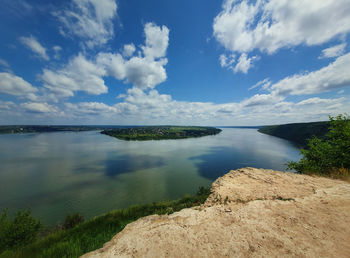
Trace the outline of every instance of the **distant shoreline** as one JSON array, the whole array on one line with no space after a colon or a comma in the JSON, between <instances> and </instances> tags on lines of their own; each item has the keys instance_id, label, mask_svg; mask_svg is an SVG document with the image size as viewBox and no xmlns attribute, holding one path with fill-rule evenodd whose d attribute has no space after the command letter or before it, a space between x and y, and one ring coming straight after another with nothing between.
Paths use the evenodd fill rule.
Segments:
<instances>
[{"instance_id":1,"label":"distant shoreline","mask_svg":"<svg viewBox=\"0 0 350 258\"><path fill-rule=\"evenodd\" d=\"M9 126L0 126L0 134L10 134L31 133L36 133L57 132L77 132L86 131L99 130L103 130L106 128L91 126L52 126L30 125L11 125Z\"/></svg>"}]
</instances>

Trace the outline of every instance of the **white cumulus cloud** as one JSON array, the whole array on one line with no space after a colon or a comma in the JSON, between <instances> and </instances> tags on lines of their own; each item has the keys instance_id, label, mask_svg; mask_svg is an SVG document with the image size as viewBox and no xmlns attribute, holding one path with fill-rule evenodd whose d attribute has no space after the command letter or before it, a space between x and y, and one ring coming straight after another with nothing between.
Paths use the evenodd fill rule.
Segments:
<instances>
[{"instance_id":1,"label":"white cumulus cloud","mask_svg":"<svg viewBox=\"0 0 350 258\"><path fill-rule=\"evenodd\" d=\"M139 87L135 85L125 93L117 97L122 101L112 106L101 104L91 103L75 108L77 115L81 109L80 117L84 117L84 112L96 116L100 112L105 119L108 113L108 119L115 121L124 121L125 123L140 124L174 123L179 124L218 124L227 125L238 119L240 124L250 125L295 122L327 120L328 115L335 115L350 110L350 104L346 98L323 98L315 97L303 99L298 102L293 102L285 100L292 95L303 95L319 93L339 88L343 88L350 85L350 76L348 72L350 65L350 53L336 59L333 63L318 70L305 73L292 75L273 84L269 78L257 82L252 88L260 87L269 93L263 94L258 94L239 102L217 104L209 102L174 101L169 94L160 94L156 89ZM122 61L119 76L126 78L127 64L128 60L123 59L121 55L111 55Z\"/></svg>"},{"instance_id":2,"label":"white cumulus cloud","mask_svg":"<svg viewBox=\"0 0 350 258\"><path fill-rule=\"evenodd\" d=\"M133 55L136 49L134 44L132 43L130 44L128 44L124 45L123 52L123 56L125 57L129 57Z\"/></svg>"},{"instance_id":3,"label":"white cumulus cloud","mask_svg":"<svg viewBox=\"0 0 350 258\"><path fill-rule=\"evenodd\" d=\"M298 74L287 77L272 85L271 85L270 89L274 94L279 95L285 96L290 95L299 95L319 93L328 91L348 86L350 85L350 52L344 55L339 57L332 63L316 71L310 72L303 74Z\"/></svg>"},{"instance_id":4,"label":"white cumulus cloud","mask_svg":"<svg viewBox=\"0 0 350 258\"><path fill-rule=\"evenodd\" d=\"M153 88L157 85L165 81L167 77L166 71L164 67L167 63L165 56L168 43L168 36L169 30L164 26L160 27L152 23L147 23L145 26L146 44L141 47L143 55L141 54L129 57L124 56L119 53L100 53L93 59L87 59L82 53L71 59L65 66L60 69L44 69L40 77L43 82L44 87L48 89L58 97L72 97L76 91L83 91L89 94L97 95L107 93L108 89L104 81L104 77L108 76L112 76L127 83L144 90L149 88ZM127 48L128 54L135 53L135 45L131 44ZM154 37L155 41L150 40L149 37Z\"/></svg>"},{"instance_id":5,"label":"white cumulus cloud","mask_svg":"<svg viewBox=\"0 0 350 258\"><path fill-rule=\"evenodd\" d=\"M253 67L253 62L259 58L258 56L248 57L246 53L243 53L239 58L237 63L235 67L234 66L234 71L235 73L240 72L247 74L249 69Z\"/></svg>"},{"instance_id":6,"label":"white cumulus cloud","mask_svg":"<svg viewBox=\"0 0 350 258\"><path fill-rule=\"evenodd\" d=\"M145 46L142 47L144 55L147 58L154 59L163 57L166 55L166 51L168 47L169 37L169 30L167 27L163 25L162 27L158 26L153 23L147 23L145 26L144 30L146 38L146 42Z\"/></svg>"},{"instance_id":7,"label":"white cumulus cloud","mask_svg":"<svg viewBox=\"0 0 350 258\"><path fill-rule=\"evenodd\" d=\"M76 104L68 103L65 104L69 111L70 112L87 114L93 114L91 115L98 114L96 115L104 114L108 113L109 114L117 112L117 110L115 107L106 105L106 104L99 102L81 102Z\"/></svg>"},{"instance_id":8,"label":"white cumulus cloud","mask_svg":"<svg viewBox=\"0 0 350 258\"><path fill-rule=\"evenodd\" d=\"M204 125L212 124L233 125L235 120L239 119L239 124L253 125L262 124L269 124L296 121L305 121L326 120L329 114L336 114L345 110L349 110L350 106L347 102L345 98L327 99L315 98L306 99L297 103L285 101L283 96L278 96L270 94L258 94L248 99L238 102L220 104L216 104L209 102L199 102L177 101L172 99L170 95L160 94L155 90L151 90L147 93L138 88L133 88L128 90L126 94L122 96L123 102L118 103L113 106L104 107L106 110L115 108L117 112L102 112L101 116L111 114L110 120L121 118L123 122L127 121L134 124L155 124L159 123L178 124L200 124ZM84 112L82 108L81 115Z\"/></svg>"},{"instance_id":9,"label":"white cumulus cloud","mask_svg":"<svg viewBox=\"0 0 350 258\"><path fill-rule=\"evenodd\" d=\"M246 53L256 49L269 53L273 53L279 49L285 47L290 47L304 44L309 46L321 44L327 42L333 38L350 32L350 5L348 0L325 0L321 1L307 0L266 0L250 1L244 0L240 1L230 0L225 0L223 4L223 10L215 17L213 25L215 39L227 49L235 52Z\"/></svg>"},{"instance_id":10,"label":"white cumulus cloud","mask_svg":"<svg viewBox=\"0 0 350 258\"><path fill-rule=\"evenodd\" d=\"M127 82L131 83L135 86L144 89L149 88L153 88L157 85L165 81L167 77L165 68L164 67L167 63L167 59L162 59L159 61L148 61L146 58L134 57L127 61L125 65L126 72L125 76Z\"/></svg>"},{"instance_id":11,"label":"white cumulus cloud","mask_svg":"<svg viewBox=\"0 0 350 258\"><path fill-rule=\"evenodd\" d=\"M247 53L242 53L238 59L237 61L236 59L236 55L234 54L227 55L223 54L222 53L219 57L220 64L221 66L233 71L235 73L241 72L245 74L247 74L249 69L253 68L254 62L260 58L258 56L248 57Z\"/></svg>"},{"instance_id":12,"label":"white cumulus cloud","mask_svg":"<svg viewBox=\"0 0 350 258\"><path fill-rule=\"evenodd\" d=\"M273 94L257 94L245 100L240 103L243 107L247 107L263 105L269 105L277 103L283 100L284 98L280 96Z\"/></svg>"},{"instance_id":13,"label":"white cumulus cloud","mask_svg":"<svg viewBox=\"0 0 350 258\"><path fill-rule=\"evenodd\" d=\"M86 59L83 55L79 54L79 55L71 59L67 65L61 69L55 70L44 69L43 73L40 77L43 82L44 86L59 96L65 97L69 97L74 96L74 92L79 91L83 91L89 94L96 95L107 93L108 89L104 82L103 78L101 77L105 75L105 70L97 65L93 62Z\"/></svg>"},{"instance_id":14,"label":"white cumulus cloud","mask_svg":"<svg viewBox=\"0 0 350 258\"><path fill-rule=\"evenodd\" d=\"M37 88L33 86L28 82L24 80L20 77L6 72L1 72L0 75L0 92L16 96L24 97L25 98L33 98L34 94L39 90Z\"/></svg>"},{"instance_id":15,"label":"white cumulus cloud","mask_svg":"<svg viewBox=\"0 0 350 258\"><path fill-rule=\"evenodd\" d=\"M125 66L126 61L121 54L117 53L118 54L108 53L99 53L96 59L96 64L100 67L101 67L106 70L107 75L112 76L119 80L121 80L125 79L126 75L126 71Z\"/></svg>"},{"instance_id":16,"label":"white cumulus cloud","mask_svg":"<svg viewBox=\"0 0 350 258\"><path fill-rule=\"evenodd\" d=\"M28 103L22 103L21 106L22 107L28 112L39 113L53 113L58 112L58 109L55 107L46 103L30 102L26 102Z\"/></svg>"},{"instance_id":17,"label":"white cumulus cloud","mask_svg":"<svg viewBox=\"0 0 350 258\"><path fill-rule=\"evenodd\" d=\"M100 53L97 57L97 64L105 69L108 76L114 76L116 79L125 81L125 83L130 83L134 86L142 89L153 88L167 79L166 71L164 67L168 62L165 57L169 39L169 29L165 26L159 27L153 23L146 23L144 30L146 38L145 45L141 47L143 55L132 56L128 59L123 57L121 54L105 53Z\"/></svg>"},{"instance_id":18,"label":"white cumulus cloud","mask_svg":"<svg viewBox=\"0 0 350 258\"><path fill-rule=\"evenodd\" d=\"M229 55L221 54L219 57L219 59L221 67L226 67L230 69L234 69L233 66L233 65L236 61L236 59L234 58L236 58L234 54Z\"/></svg>"}]
</instances>

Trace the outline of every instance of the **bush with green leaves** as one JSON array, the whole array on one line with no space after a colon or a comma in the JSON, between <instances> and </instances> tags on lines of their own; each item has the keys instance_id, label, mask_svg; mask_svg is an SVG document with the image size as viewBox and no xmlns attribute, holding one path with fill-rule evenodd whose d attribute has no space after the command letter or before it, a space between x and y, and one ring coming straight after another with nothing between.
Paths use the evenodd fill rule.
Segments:
<instances>
[{"instance_id":1,"label":"bush with green leaves","mask_svg":"<svg viewBox=\"0 0 350 258\"><path fill-rule=\"evenodd\" d=\"M67 215L63 224L63 229L68 229L72 228L81 223L84 221L84 217L79 213L74 213L76 214L69 214Z\"/></svg>"},{"instance_id":2,"label":"bush with green leaves","mask_svg":"<svg viewBox=\"0 0 350 258\"><path fill-rule=\"evenodd\" d=\"M299 162L288 162L288 169L293 169L300 173L313 174L313 173L330 176L335 171L348 171L350 168L350 120L348 116L342 114L335 117L330 116L330 123L329 130L324 140L314 137L308 140L307 148L300 150L303 156Z\"/></svg>"},{"instance_id":3,"label":"bush with green leaves","mask_svg":"<svg viewBox=\"0 0 350 258\"><path fill-rule=\"evenodd\" d=\"M14 249L19 247L24 246L34 241L38 235L42 227L41 222L32 217L30 210L21 210L16 213L13 220L9 219L8 211L4 209L0 215L0 252L7 249Z\"/></svg>"}]
</instances>

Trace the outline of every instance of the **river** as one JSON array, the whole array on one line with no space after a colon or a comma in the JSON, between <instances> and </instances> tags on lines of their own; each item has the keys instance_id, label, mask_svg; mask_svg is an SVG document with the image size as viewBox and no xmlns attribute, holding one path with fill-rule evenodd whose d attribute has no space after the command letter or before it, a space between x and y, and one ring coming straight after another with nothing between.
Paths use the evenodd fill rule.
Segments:
<instances>
[{"instance_id":1,"label":"river","mask_svg":"<svg viewBox=\"0 0 350 258\"><path fill-rule=\"evenodd\" d=\"M124 208L132 205L179 198L187 194L194 194L200 186L208 186L218 177L233 169L250 166L252 167L285 170L287 161L300 159L299 151L293 144L285 140L259 133L256 129L224 128L220 134L198 138L175 140L147 141L124 141L101 134L97 131L0 135L0 209L8 208L10 213L23 208L30 208L34 216L41 219L45 225L54 225L64 220L67 213L81 212L87 219L118 208Z\"/></svg>"}]
</instances>

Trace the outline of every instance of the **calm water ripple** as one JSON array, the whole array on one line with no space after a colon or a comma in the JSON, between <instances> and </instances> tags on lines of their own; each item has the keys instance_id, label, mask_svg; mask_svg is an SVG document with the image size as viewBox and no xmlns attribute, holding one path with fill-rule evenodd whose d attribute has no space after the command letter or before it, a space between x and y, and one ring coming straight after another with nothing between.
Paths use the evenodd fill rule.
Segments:
<instances>
[{"instance_id":1,"label":"calm water ripple","mask_svg":"<svg viewBox=\"0 0 350 258\"><path fill-rule=\"evenodd\" d=\"M34 215L41 218L48 225L53 225L63 220L67 213L80 212L88 218L119 208L124 208L134 204L149 203L162 200L178 198L195 192L199 186L209 186L213 180L232 169L249 166L284 170L286 161L300 159L298 148L287 141L259 133L254 129L224 128L221 134L194 139L131 142L123 141L95 132L65 132L36 134L0 135L0 209L8 207L11 212L21 208L30 207Z\"/></svg>"}]
</instances>

